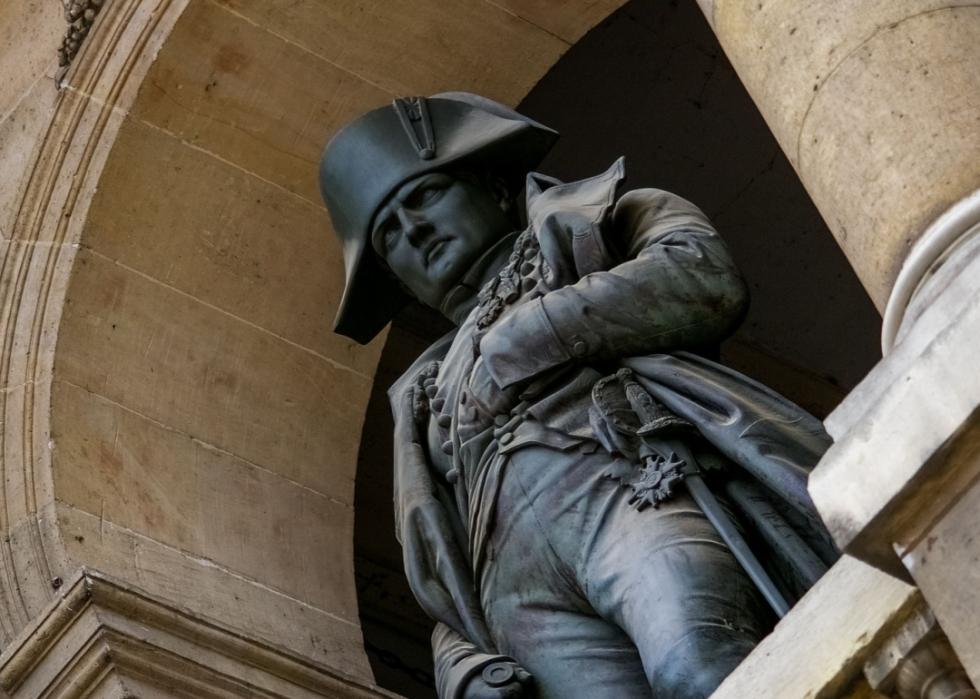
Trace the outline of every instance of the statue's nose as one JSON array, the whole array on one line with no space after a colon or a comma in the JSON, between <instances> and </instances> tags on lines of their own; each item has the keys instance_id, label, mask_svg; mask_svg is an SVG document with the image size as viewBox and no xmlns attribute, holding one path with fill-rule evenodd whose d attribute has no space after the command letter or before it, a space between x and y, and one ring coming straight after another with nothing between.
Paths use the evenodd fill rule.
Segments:
<instances>
[{"instance_id":1,"label":"statue's nose","mask_svg":"<svg viewBox=\"0 0 980 699\"><path fill-rule=\"evenodd\" d=\"M430 227L423 216L415 212L403 207L398 207L397 213L400 226L405 236L412 245L418 246L423 240Z\"/></svg>"}]
</instances>

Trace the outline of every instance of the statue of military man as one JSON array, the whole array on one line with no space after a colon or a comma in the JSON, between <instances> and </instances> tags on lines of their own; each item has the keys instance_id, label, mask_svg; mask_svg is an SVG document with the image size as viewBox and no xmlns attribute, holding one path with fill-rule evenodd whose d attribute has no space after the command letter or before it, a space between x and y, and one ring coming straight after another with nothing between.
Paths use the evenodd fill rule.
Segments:
<instances>
[{"instance_id":1,"label":"statue of military man","mask_svg":"<svg viewBox=\"0 0 980 699\"><path fill-rule=\"evenodd\" d=\"M458 329L432 346L390 390L395 423L394 477L397 524L408 580L421 606L438 622L433 637L437 682L442 697L642 697L681 699L708 696L750 650L792 599L803 593L836 557L805 492L806 476L829 442L820 422L769 389L704 357L740 323L747 304L747 290L720 237L700 210L675 195L653 188L618 194L625 167L621 159L597 177L569 184L530 172L558 137L554 131L491 100L466 93L400 100L364 115L339 132L324 151L320 188L343 246L347 280L335 331L367 343L412 295L451 319Z\"/></svg>"}]
</instances>

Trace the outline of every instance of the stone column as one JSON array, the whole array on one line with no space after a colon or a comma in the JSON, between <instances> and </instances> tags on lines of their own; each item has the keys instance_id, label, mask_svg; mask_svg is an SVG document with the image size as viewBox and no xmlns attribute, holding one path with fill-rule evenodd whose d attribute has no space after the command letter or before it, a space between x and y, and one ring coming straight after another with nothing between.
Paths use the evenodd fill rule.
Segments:
<instances>
[{"instance_id":1,"label":"stone column","mask_svg":"<svg viewBox=\"0 0 980 699\"><path fill-rule=\"evenodd\" d=\"M883 346L887 356L826 421L836 443L812 475L809 489L835 538L844 551L918 585L974 684L980 680L980 629L974 620L980 604L980 538L976 514L980 505L980 373L976 368L976 350L980 342L980 164L980 5L962 0L698 0L729 57L878 308L884 311Z\"/></svg>"},{"instance_id":2,"label":"stone column","mask_svg":"<svg viewBox=\"0 0 980 699\"><path fill-rule=\"evenodd\" d=\"M879 310L884 310L902 266L916 241L942 213L980 187L980 41L980 6L967 0L698 0L725 51Z\"/></svg>"}]
</instances>

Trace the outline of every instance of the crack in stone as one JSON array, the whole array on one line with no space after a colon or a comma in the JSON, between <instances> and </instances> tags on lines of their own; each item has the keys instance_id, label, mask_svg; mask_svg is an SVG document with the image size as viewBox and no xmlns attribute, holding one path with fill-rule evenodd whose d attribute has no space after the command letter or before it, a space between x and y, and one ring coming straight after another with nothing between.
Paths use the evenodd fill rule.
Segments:
<instances>
[{"instance_id":1,"label":"crack in stone","mask_svg":"<svg viewBox=\"0 0 980 699\"><path fill-rule=\"evenodd\" d=\"M923 16L955 9L980 7L980 3L972 4L952 4L921 11L896 20L885 23L879 26L840 59L814 87L813 94L800 121L795 152L797 169L802 172L802 143L808 117L818 97L824 86L840 69L853 56L866 46L885 30L892 30L900 25Z\"/></svg>"}]
</instances>

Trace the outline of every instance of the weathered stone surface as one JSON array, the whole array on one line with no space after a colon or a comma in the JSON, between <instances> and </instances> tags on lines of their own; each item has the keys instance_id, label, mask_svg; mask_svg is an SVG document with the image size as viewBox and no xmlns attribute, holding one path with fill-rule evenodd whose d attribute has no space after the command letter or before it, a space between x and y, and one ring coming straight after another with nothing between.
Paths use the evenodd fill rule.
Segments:
<instances>
[{"instance_id":1,"label":"weathered stone surface","mask_svg":"<svg viewBox=\"0 0 980 699\"><path fill-rule=\"evenodd\" d=\"M15 216L39 152L43 137L53 116L59 97L52 80L42 75L0 118L0 157L5 173L17 173L16 177L5 176L0 192L0 237L6 239L12 237Z\"/></svg>"},{"instance_id":2,"label":"weathered stone surface","mask_svg":"<svg viewBox=\"0 0 980 699\"><path fill-rule=\"evenodd\" d=\"M886 640L864 665L864 675L870 687L883 694L895 697L909 698L934 696L943 697L977 697L957 656L930 609L922 604L891 637Z\"/></svg>"},{"instance_id":3,"label":"weathered stone surface","mask_svg":"<svg viewBox=\"0 0 980 699\"><path fill-rule=\"evenodd\" d=\"M861 696L868 689L853 686L863 663L875 647L901 624L920 599L916 589L846 555L826 574L722 684L711 699L741 699L748 697L767 699Z\"/></svg>"},{"instance_id":4,"label":"weathered stone surface","mask_svg":"<svg viewBox=\"0 0 980 699\"><path fill-rule=\"evenodd\" d=\"M623 4L622 0L493 0L493 3L509 11L567 42L572 45L589 30Z\"/></svg>"},{"instance_id":5,"label":"weathered stone surface","mask_svg":"<svg viewBox=\"0 0 980 699\"><path fill-rule=\"evenodd\" d=\"M60 417L53 435L55 445L54 464L57 500L127 530L152 537L161 543L215 563L355 624L357 620L356 601L346 581L351 576L353 508L150 420L70 384L56 382L53 404Z\"/></svg>"},{"instance_id":6,"label":"weathered stone surface","mask_svg":"<svg viewBox=\"0 0 980 699\"><path fill-rule=\"evenodd\" d=\"M169 600L192 615L232 625L244 632L308 658L344 669L348 673L364 677L370 676L366 659L360 646L360 631L358 625L260 583L203 558L197 557L68 505L60 504L45 510L44 517L56 523L65 540L66 549L72 560L86 564L96 562L105 574L130 581L152 594Z\"/></svg>"},{"instance_id":7,"label":"weathered stone surface","mask_svg":"<svg viewBox=\"0 0 980 699\"><path fill-rule=\"evenodd\" d=\"M977 515L980 504L980 486L975 482L960 494L941 520L905 553L903 561L935 613L974 685L980 687L980 630L976 622L976 613L980 606L980 526ZM959 454L960 458L971 460L974 468L980 465L980 444L976 439L970 451Z\"/></svg>"},{"instance_id":8,"label":"weathered stone surface","mask_svg":"<svg viewBox=\"0 0 980 699\"><path fill-rule=\"evenodd\" d=\"M715 0L708 9L722 45L874 301L882 309L910 244L943 209L980 185L980 140L975 115L980 107L980 43L976 42L980 10L970 1L900 0L744 3L737 0Z\"/></svg>"},{"instance_id":9,"label":"weathered stone surface","mask_svg":"<svg viewBox=\"0 0 980 699\"><path fill-rule=\"evenodd\" d=\"M369 380L263 330L120 265L90 250L79 255L60 333L60 352L55 372L58 379L80 386L179 432L240 457L323 494L347 503L351 502L352 476L363 407L368 397ZM63 434L71 425L54 423Z\"/></svg>"},{"instance_id":10,"label":"weathered stone surface","mask_svg":"<svg viewBox=\"0 0 980 699\"><path fill-rule=\"evenodd\" d=\"M119 264L224 312L337 364L367 381L373 372L380 341L366 349L332 333L332 323L344 284L340 249L329 229L328 217L322 206L305 201L273 184L188 145L163 132L129 120L122 129L104 175L105 186L96 194L82 244ZM133 162L153 162L151 167L133 169Z\"/></svg>"},{"instance_id":11,"label":"weathered stone surface","mask_svg":"<svg viewBox=\"0 0 980 699\"><path fill-rule=\"evenodd\" d=\"M83 569L64 581L56 598L0 657L0 691L15 699L86 697L160 699L178 696L206 696L224 699L261 696L278 699L313 699L326 696L363 697L394 697L348 669L341 671L252 634L233 629L219 620L160 596L143 584Z\"/></svg>"},{"instance_id":12,"label":"weathered stone surface","mask_svg":"<svg viewBox=\"0 0 980 699\"><path fill-rule=\"evenodd\" d=\"M956 498L977 478L978 465L969 454L978 439L975 414L980 403L980 383L973 368L976 340L980 333L980 311L978 307L980 257L975 259L950 285L931 307L925 310L898 347L883 360L828 419L828 426L836 441L810 477L810 492L839 545L859 556L897 574L904 574L897 556L923 538Z\"/></svg>"},{"instance_id":13,"label":"weathered stone surface","mask_svg":"<svg viewBox=\"0 0 980 699\"><path fill-rule=\"evenodd\" d=\"M63 7L57 2L19 0L3 3L0 7L0 73L4 78L0 83L0 123L40 78L51 78L47 88L54 92L53 76L57 63L56 50L66 27Z\"/></svg>"},{"instance_id":14,"label":"weathered stone surface","mask_svg":"<svg viewBox=\"0 0 980 699\"><path fill-rule=\"evenodd\" d=\"M814 97L799 135L799 173L872 296L879 303L886 298L912 243L942 211L980 186L980 121L975 117L980 109L980 7L951 7L923 12L922 3L915 3L917 12L895 23L881 27L839 64Z\"/></svg>"},{"instance_id":15,"label":"weathered stone surface","mask_svg":"<svg viewBox=\"0 0 980 699\"><path fill-rule=\"evenodd\" d=\"M445 90L468 90L514 105L566 49L568 44L486 0L461 0L453 4L451 13L445 4L431 1L395 0L381 4L352 0L324 3L313 0L300 0L285 6L273 0L217 0L250 21L373 84L395 95L429 94Z\"/></svg>"},{"instance_id":16,"label":"weathered stone surface","mask_svg":"<svg viewBox=\"0 0 980 699\"><path fill-rule=\"evenodd\" d=\"M895 575L909 576L917 583L974 684L980 679L980 661L973 611L978 603L976 565L980 552L977 548L975 518L980 472L980 388L975 369L975 350L980 333L980 275L980 238L963 239L914 297L897 345L827 420L836 442L811 475L810 491L831 532L844 550Z\"/></svg>"},{"instance_id":17,"label":"weathered stone surface","mask_svg":"<svg viewBox=\"0 0 980 699\"><path fill-rule=\"evenodd\" d=\"M322 210L316 175L319 157L329 135L358 114L391 101L391 94L326 60L255 25L230 10L209 2L190 4L182 19L181 30L175 33L159 55L148 76L132 116L158 127L187 143L203 149L309 201L318 212ZM318 221L310 228L333 243ZM255 99L260 90L263 99Z\"/></svg>"}]
</instances>

